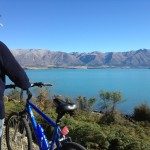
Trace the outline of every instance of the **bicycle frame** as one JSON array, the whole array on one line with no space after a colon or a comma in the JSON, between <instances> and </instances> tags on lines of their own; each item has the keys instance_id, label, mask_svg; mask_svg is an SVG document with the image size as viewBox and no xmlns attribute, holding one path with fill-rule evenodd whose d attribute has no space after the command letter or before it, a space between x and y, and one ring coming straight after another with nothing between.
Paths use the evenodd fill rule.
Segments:
<instances>
[{"instance_id":1,"label":"bicycle frame","mask_svg":"<svg viewBox=\"0 0 150 150\"><path fill-rule=\"evenodd\" d=\"M26 111L28 114L31 121L32 126L34 130L34 132L36 136L40 150L53 150L54 148L55 143L57 145L57 149L59 150L60 148L60 141L59 141L61 134L61 130L59 126L58 126L56 122L55 122L50 118L47 116L32 103L29 101L27 101L26 106ZM48 142L45 135L43 131L41 131L41 126L39 130L39 124L37 123L34 115L32 109L33 109L45 120L53 127L54 127L54 130L52 138L50 142ZM42 143L45 142L45 144Z\"/></svg>"}]
</instances>

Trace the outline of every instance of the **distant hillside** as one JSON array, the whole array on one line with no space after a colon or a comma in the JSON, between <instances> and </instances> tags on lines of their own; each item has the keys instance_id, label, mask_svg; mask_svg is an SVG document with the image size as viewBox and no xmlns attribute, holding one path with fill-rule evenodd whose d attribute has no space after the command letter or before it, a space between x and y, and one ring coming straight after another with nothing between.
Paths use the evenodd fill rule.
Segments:
<instances>
[{"instance_id":1,"label":"distant hillside","mask_svg":"<svg viewBox=\"0 0 150 150\"><path fill-rule=\"evenodd\" d=\"M12 51L14 55L21 65L25 68L43 68L54 67L75 68L101 68L112 67L133 68L150 68L150 50L146 49L141 49L136 51L122 52L111 52L103 53L95 51L90 53L79 53L75 52L71 53L61 52L56 52L47 50L37 49L18 49L16 50L12 50Z\"/></svg>"}]
</instances>

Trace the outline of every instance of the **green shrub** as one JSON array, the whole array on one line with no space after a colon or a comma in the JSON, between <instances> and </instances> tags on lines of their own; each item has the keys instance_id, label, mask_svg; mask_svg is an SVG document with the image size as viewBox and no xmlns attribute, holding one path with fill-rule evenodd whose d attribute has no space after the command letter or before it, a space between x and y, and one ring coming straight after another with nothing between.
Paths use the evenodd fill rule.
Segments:
<instances>
[{"instance_id":1,"label":"green shrub","mask_svg":"<svg viewBox=\"0 0 150 150\"><path fill-rule=\"evenodd\" d=\"M10 101L15 100L20 101L20 89L14 89L10 91L7 96L8 97L8 101Z\"/></svg>"},{"instance_id":2,"label":"green shrub","mask_svg":"<svg viewBox=\"0 0 150 150\"><path fill-rule=\"evenodd\" d=\"M124 117L119 111L115 111L114 113L104 113L100 119L99 122L101 124L109 125L112 124L123 124L124 125L129 123L130 122L126 119Z\"/></svg>"},{"instance_id":3,"label":"green shrub","mask_svg":"<svg viewBox=\"0 0 150 150\"><path fill-rule=\"evenodd\" d=\"M150 122L150 107L146 104L140 104L140 105L134 108L133 118L137 121L146 121Z\"/></svg>"},{"instance_id":4,"label":"green shrub","mask_svg":"<svg viewBox=\"0 0 150 150\"><path fill-rule=\"evenodd\" d=\"M89 149L93 148L91 149L101 149L99 148L103 149L108 148L109 144L107 140L107 136L105 135L101 129L101 127L97 124L93 122L93 123L86 122L82 121L78 122L80 121L75 120L71 117L69 120L64 118L64 120L63 120L65 124L69 125L70 133L71 138L72 136L73 141L75 141L82 144L83 145L89 148Z\"/></svg>"},{"instance_id":5,"label":"green shrub","mask_svg":"<svg viewBox=\"0 0 150 150\"><path fill-rule=\"evenodd\" d=\"M61 126L68 125L70 130L69 135L70 137L71 135L72 140L76 142L81 144L86 147L90 150L150 150L150 124L147 122L138 122L136 121L132 122L124 118L121 113L120 113L113 109L113 113L108 113L104 114L91 112L86 110L87 111L80 110L76 111L75 115L71 117L69 115L65 115L63 119L62 120ZM40 107L45 114L51 117L55 120L57 115L51 101L47 98L47 94L41 93L41 95L36 98L33 99L34 103ZM23 109L25 103L21 103L17 100L10 100L5 102L6 110L7 114L13 111L19 111ZM48 139L50 138L53 130L41 117L35 113L38 123L40 123L44 128ZM145 114L150 114L148 113L149 108L146 107L146 111L141 111L142 112L147 112ZM143 106L142 105L142 110L143 110ZM145 106L144 105L144 110L145 110Z\"/></svg>"},{"instance_id":6,"label":"green shrub","mask_svg":"<svg viewBox=\"0 0 150 150\"><path fill-rule=\"evenodd\" d=\"M91 111L93 106L96 101L96 99L94 98L87 99L86 97L79 96L76 100L77 106L78 104L78 109L81 110L87 111Z\"/></svg>"}]
</instances>

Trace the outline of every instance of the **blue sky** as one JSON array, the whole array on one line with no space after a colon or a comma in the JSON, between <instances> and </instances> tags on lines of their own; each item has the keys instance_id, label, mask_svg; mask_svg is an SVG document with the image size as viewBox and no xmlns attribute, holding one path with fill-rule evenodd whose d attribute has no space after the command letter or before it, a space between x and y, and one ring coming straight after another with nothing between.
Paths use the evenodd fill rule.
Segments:
<instances>
[{"instance_id":1,"label":"blue sky","mask_svg":"<svg viewBox=\"0 0 150 150\"><path fill-rule=\"evenodd\" d=\"M19 48L40 48L53 50L57 50L69 52L75 51L82 52L100 51L104 52L111 51L121 51L136 50L142 48L150 48L150 0L0 0L0 13L3 17L0 17L0 21L4 26L0 28L0 40L6 43L10 49Z\"/></svg>"}]
</instances>

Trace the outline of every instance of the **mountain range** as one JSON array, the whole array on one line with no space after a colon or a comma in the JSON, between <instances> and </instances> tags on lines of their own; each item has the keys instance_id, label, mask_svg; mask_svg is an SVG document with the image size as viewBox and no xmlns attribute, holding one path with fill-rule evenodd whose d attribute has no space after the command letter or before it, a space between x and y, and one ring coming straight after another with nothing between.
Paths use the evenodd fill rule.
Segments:
<instances>
[{"instance_id":1,"label":"mountain range","mask_svg":"<svg viewBox=\"0 0 150 150\"><path fill-rule=\"evenodd\" d=\"M95 51L88 53L81 53L75 52L69 53L57 51L58 52L48 50L40 49L14 49L16 50L12 50L12 52L15 57L21 65L22 67L27 68L52 68L50 67L59 68L59 67L66 68L112 68L116 67L123 68L150 68L150 50L148 49L140 49L135 51L121 52L108 52L104 53L96 51Z\"/></svg>"}]
</instances>

